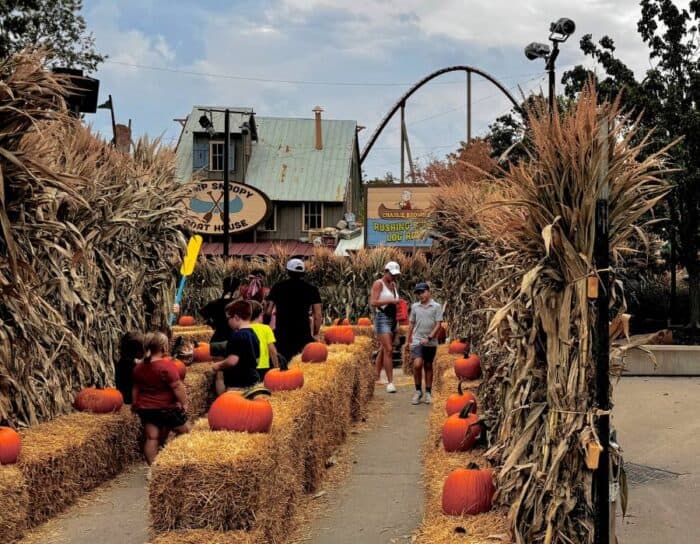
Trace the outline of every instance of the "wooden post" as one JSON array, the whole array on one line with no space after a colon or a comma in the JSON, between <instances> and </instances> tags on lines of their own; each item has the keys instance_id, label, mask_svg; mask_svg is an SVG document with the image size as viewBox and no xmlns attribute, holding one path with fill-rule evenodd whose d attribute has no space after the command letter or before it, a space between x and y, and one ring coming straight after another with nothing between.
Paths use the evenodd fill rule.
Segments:
<instances>
[{"instance_id":1,"label":"wooden post","mask_svg":"<svg viewBox=\"0 0 700 544\"><path fill-rule=\"evenodd\" d=\"M405 125L405 102L401 104L400 115L401 131L401 170L400 181L403 185L404 181L404 175L405 165L404 161L405 139L404 129Z\"/></svg>"},{"instance_id":2,"label":"wooden post","mask_svg":"<svg viewBox=\"0 0 700 544\"><path fill-rule=\"evenodd\" d=\"M467 98L466 96L467 104L467 146L471 141L471 127L472 123L471 121L472 117L472 113L471 86L471 71L467 71Z\"/></svg>"}]
</instances>

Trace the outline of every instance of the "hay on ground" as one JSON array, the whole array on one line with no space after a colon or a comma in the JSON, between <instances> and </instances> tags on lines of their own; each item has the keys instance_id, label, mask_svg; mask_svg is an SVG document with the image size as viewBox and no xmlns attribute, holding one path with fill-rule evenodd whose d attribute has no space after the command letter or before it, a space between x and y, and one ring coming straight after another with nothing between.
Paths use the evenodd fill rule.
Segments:
<instances>
[{"instance_id":1,"label":"hay on ground","mask_svg":"<svg viewBox=\"0 0 700 544\"><path fill-rule=\"evenodd\" d=\"M262 534L258 532L238 531L230 531L222 532L207 530L185 530L183 531L173 531L162 534L151 540L150 544L261 544L267 542Z\"/></svg>"},{"instance_id":2,"label":"hay on ground","mask_svg":"<svg viewBox=\"0 0 700 544\"><path fill-rule=\"evenodd\" d=\"M0 465L0 534L2 543L10 543L19 538L27 527L29 499L24 477L19 469L15 466L6 466Z\"/></svg>"}]
</instances>

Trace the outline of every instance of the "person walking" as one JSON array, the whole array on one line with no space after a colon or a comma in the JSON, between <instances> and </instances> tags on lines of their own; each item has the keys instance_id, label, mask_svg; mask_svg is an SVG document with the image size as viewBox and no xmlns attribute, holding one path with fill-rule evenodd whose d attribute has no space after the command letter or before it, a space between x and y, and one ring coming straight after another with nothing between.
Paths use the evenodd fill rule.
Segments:
<instances>
[{"instance_id":1,"label":"person walking","mask_svg":"<svg viewBox=\"0 0 700 544\"><path fill-rule=\"evenodd\" d=\"M416 389L412 398L412 404L417 405L422 401L429 405L432 401L433 360L434 361L438 344L437 335L442 325L443 315L443 307L432 298L429 285L423 281L415 285L414 292L419 300L412 305L410 314L409 327L407 338L407 349L411 349L411 357L413 361L413 367L414 381ZM422 391L422 375L425 371L425 396Z\"/></svg>"},{"instance_id":2,"label":"person walking","mask_svg":"<svg viewBox=\"0 0 700 544\"><path fill-rule=\"evenodd\" d=\"M375 362L376 380L379 381L382 368L384 368L388 382L385 389L389 393L396 393L396 388L393 382L393 368L392 355L395 336L397 329L397 305L400 300L397 281L400 274L400 267L398 263L391 261L385 264L383 276L372 284L370 299L370 306L377 309L374 322L375 331L380 343L380 349Z\"/></svg>"},{"instance_id":3,"label":"person walking","mask_svg":"<svg viewBox=\"0 0 700 544\"><path fill-rule=\"evenodd\" d=\"M268 296L265 312L267 322L275 311L276 315L275 331L277 351L288 361L301 352L306 344L317 338L320 331L322 316L322 304L319 289L305 280L305 264L301 259L293 258L288 261L286 267L289 278L279 282L272 287ZM309 326L309 311L312 312L312 327Z\"/></svg>"}]
</instances>

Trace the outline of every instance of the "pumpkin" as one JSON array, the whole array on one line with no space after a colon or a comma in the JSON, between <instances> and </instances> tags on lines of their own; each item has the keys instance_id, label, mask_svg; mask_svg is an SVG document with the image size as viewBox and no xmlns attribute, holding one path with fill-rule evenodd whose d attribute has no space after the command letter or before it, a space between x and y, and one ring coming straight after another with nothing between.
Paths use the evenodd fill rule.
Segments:
<instances>
[{"instance_id":1,"label":"pumpkin","mask_svg":"<svg viewBox=\"0 0 700 544\"><path fill-rule=\"evenodd\" d=\"M447 400L445 406L447 415L450 416L460 412L469 402L473 403L473 409L476 413L477 407L476 397L469 391L464 392L462 389L462 381L460 380L458 387L458 393L450 395Z\"/></svg>"},{"instance_id":2,"label":"pumpkin","mask_svg":"<svg viewBox=\"0 0 700 544\"><path fill-rule=\"evenodd\" d=\"M318 342L311 342L304 347L302 354L302 362L326 362L328 354L328 349L326 345L322 343Z\"/></svg>"},{"instance_id":3,"label":"pumpkin","mask_svg":"<svg viewBox=\"0 0 700 544\"><path fill-rule=\"evenodd\" d=\"M470 347L470 343L465 340L455 340L450 343L448 350L450 354L460 355L464 355L468 354Z\"/></svg>"},{"instance_id":4,"label":"pumpkin","mask_svg":"<svg viewBox=\"0 0 700 544\"><path fill-rule=\"evenodd\" d=\"M473 354L466 358L460 358L455 361L454 366L456 376L461 380L477 380L481 375L480 356Z\"/></svg>"},{"instance_id":5,"label":"pumpkin","mask_svg":"<svg viewBox=\"0 0 700 544\"><path fill-rule=\"evenodd\" d=\"M460 468L455 470L450 473L443 484L442 503L443 514L459 516L465 514L474 515L491 511L493 496L495 492L495 487L493 482L492 471L487 469L479 469L478 465L470 463L466 469Z\"/></svg>"},{"instance_id":6,"label":"pumpkin","mask_svg":"<svg viewBox=\"0 0 700 544\"><path fill-rule=\"evenodd\" d=\"M92 387L83 389L79 392L74 401L74 406L77 410L95 413L108 413L118 411L123 405L123 396L119 390L112 388L99 389Z\"/></svg>"},{"instance_id":7,"label":"pumpkin","mask_svg":"<svg viewBox=\"0 0 700 544\"><path fill-rule=\"evenodd\" d=\"M259 387L243 393L232 391L226 392L219 396L212 404L208 414L208 422L211 430L219 430L238 431L254 433L268 433L271 427L273 416L272 405L265 399L255 397L259 395L270 395L270 391Z\"/></svg>"},{"instance_id":8,"label":"pumpkin","mask_svg":"<svg viewBox=\"0 0 700 544\"><path fill-rule=\"evenodd\" d=\"M206 362L211 361L210 346L208 343L203 342L199 342L193 349L193 361L198 362Z\"/></svg>"},{"instance_id":9,"label":"pumpkin","mask_svg":"<svg viewBox=\"0 0 700 544\"><path fill-rule=\"evenodd\" d=\"M368 317L362 317L358 319L357 324L359 326L371 326L372 322L370 318Z\"/></svg>"},{"instance_id":10,"label":"pumpkin","mask_svg":"<svg viewBox=\"0 0 700 544\"><path fill-rule=\"evenodd\" d=\"M21 449L21 437L16 431L8 427L0 426L0 465L15 464L19 457Z\"/></svg>"},{"instance_id":11,"label":"pumpkin","mask_svg":"<svg viewBox=\"0 0 700 544\"><path fill-rule=\"evenodd\" d=\"M350 325L350 323L349 319L345 318L338 318L334 320L333 325L336 326L346 326Z\"/></svg>"},{"instance_id":12,"label":"pumpkin","mask_svg":"<svg viewBox=\"0 0 700 544\"><path fill-rule=\"evenodd\" d=\"M354 343L354 332L351 326L332 326L327 329L325 333L325 339L327 344L331 344L335 343L340 344L350 344Z\"/></svg>"},{"instance_id":13,"label":"pumpkin","mask_svg":"<svg viewBox=\"0 0 700 544\"><path fill-rule=\"evenodd\" d=\"M289 369L285 358L280 357L280 369L270 369L266 374L264 378L264 386L271 391L287 391L301 388L304 383L304 378L303 371L299 368ZM318 343L307 344L308 347L313 344L320 346L327 350L325 345Z\"/></svg>"},{"instance_id":14,"label":"pumpkin","mask_svg":"<svg viewBox=\"0 0 700 544\"><path fill-rule=\"evenodd\" d=\"M184 315L179 318L178 323L179 326L194 326L196 322L195 323L195 319L193 316L185 315Z\"/></svg>"},{"instance_id":15,"label":"pumpkin","mask_svg":"<svg viewBox=\"0 0 700 544\"><path fill-rule=\"evenodd\" d=\"M468 451L475 445L483 430L483 425L474 411L475 403L468 403L459 413L449 416L443 424L442 433L442 439L445 450L449 452L458 451Z\"/></svg>"},{"instance_id":16,"label":"pumpkin","mask_svg":"<svg viewBox=\"0 0 700 544\"><path fill-rule=\"evenodd\" d=\"M184 380L186 375L187 369L186 364L185 366L184 362L179 359L173 359L173 361L178 371L179 376L180 380Z\"/></svg>"}]
</instances>

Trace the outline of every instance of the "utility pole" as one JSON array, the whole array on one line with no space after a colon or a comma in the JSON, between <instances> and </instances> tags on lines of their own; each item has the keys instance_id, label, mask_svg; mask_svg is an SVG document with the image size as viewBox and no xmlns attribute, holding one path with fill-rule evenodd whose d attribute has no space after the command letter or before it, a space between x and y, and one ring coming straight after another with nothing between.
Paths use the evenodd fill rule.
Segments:
<instances>
[{"instance_id":1,"label":"utility pole","mask_svg":"<svg viewBox=\"0 0 700 544\"><path fill-rule=\"evenodd\" d=\"M230 170L229 164L230 158L230 146L231 142L230 129L230 111L227 107L225 110L225 118L224 129L225 133L224 152L224 172L223 176L224 192L224 209L223 228L224 232L223 253L225 258L229 258L229 229L230 231L229 219L230 211L229 206L230 196L229 192Z\"/></svg>"}]
</instances>

